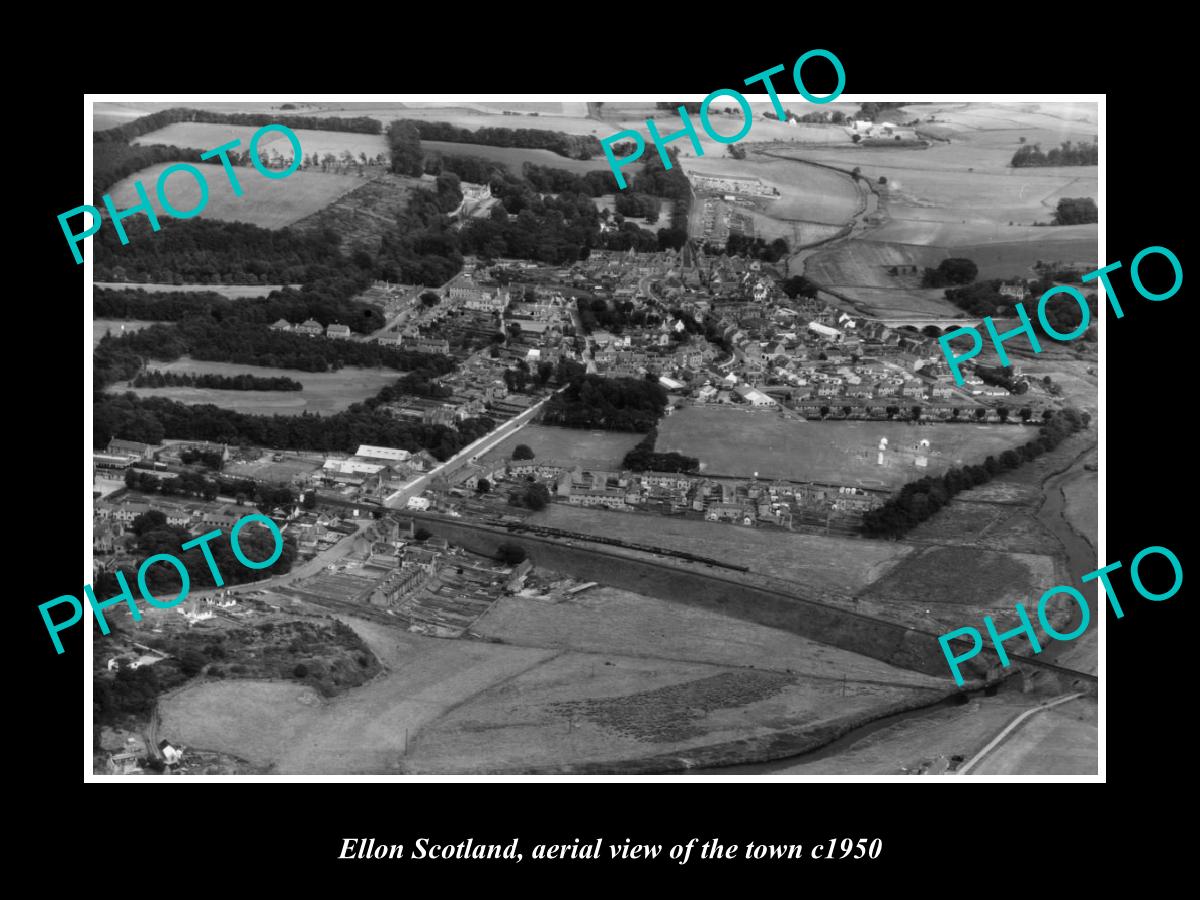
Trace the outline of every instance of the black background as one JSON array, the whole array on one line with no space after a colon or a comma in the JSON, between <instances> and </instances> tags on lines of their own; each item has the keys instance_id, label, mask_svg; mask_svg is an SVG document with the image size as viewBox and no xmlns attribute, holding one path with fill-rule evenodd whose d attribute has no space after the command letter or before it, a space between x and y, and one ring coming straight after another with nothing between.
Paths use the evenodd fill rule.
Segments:
<instances>
[{"instance_id":1,"label":"black background","mask_svg":"<svg viewBox=\"0 0 1200 900\"><path fill-rule=\"evenodd\" d=\"M176 792L116 796L82 782L82 628L63 634L66 653L56 657L36 607L54 596L80 593L81 442L80 356L91 351L81 312L82 267L75 265L54 216L80 204L81 89L65 82L37 100L38 176L19 177L28 196L8 212L34 231L9 233L10 297L16 315L9 321L10 485L7 574L13 587L7 602L25 652L7 669L21 708L10 732L10 780L20 769L30 850L82 855L93 871L117 876L107 889L120 889L124 867L176 867L177 878L140 882L152 890L188 885L357 883L364 875L399 890L453 874L496 885L538 877L565 890L588 889L602 874L638 886L650 875L687 890L731 879L750 888L801 890L813 883L966 892L999 880L1015 887L1023 870L1104 863L1106 844L1135 845L1170 834L1143 805L1169 802L1191 758L1179 731L1190 726L1188 587L1161 604L1137 598L1127 578L1128 563L1143 546L1167 545L1189 569L1180 516L1192 478L1190 331L1184 321L1186 288L1160 304L1141 299L1128 283L1127 264L1146 245L1171 247L1186 268L1183 223L1189 212L1194 149L1183 85L1190 49L1171 36L1172 25L1093 27L1084 17L996 26L922 10L845 14L820 26L799 11L779 19L750 8L681 13L654 24L631 12L594 11L587 28L552 25L556 13L521 13L545 31L507 35L461 22L434 35L396 20L395 48L320 50L316 36L304 42L320 61L292 67L284 50L263 57L249 40L227 70L199 56L195 68L100 70L85 86L97 92L266 91L300 101L319 93L369 91L707 94L782 62L781 87L798 55L817 46L838 54L847 74L845 93L1107 93L1107 257L1127 265L1114 279L1126 316L1106 319L1107 561L1127 565L1114 579L1127 616L1107 619L1107 754L1105 798L1057 783L1019 783L916 792L881 783L735 783L299 784L178 787L201 779L168 779ZM622 863L531 864L532 844L599 838L669 845L691 838L809 844L842 837L883 837L885 851L877 862L707 863ZM336 861L343 837L409 844L422 835L438 843L521 840L527 861L517 865ZM808 87L819 96L831 90L816 61L804 67ZM277 49L299 39L264 25ZM888 877L902 870L920 880L898 883Z\"/></svg>"}]
</instances>

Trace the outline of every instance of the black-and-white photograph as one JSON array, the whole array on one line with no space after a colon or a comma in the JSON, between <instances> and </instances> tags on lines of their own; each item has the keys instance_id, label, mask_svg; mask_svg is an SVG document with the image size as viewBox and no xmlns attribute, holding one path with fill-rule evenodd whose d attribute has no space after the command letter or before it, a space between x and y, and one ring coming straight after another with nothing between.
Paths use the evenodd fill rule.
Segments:
<instances>
[{"instance_id":1,"label":"black-and-white photograph","mask_svg":"<svg viewBox=\"0 0 1200 900\"><path fill-rule=\"evenodd\" d=\"M411 99L90 99L90 203L60 215L64 254L88 279L92 582L82 594L43 605L48 643L82 628L90 651L92 777L506 776L1098 776L1098 627L1108 608L1099 555L1099 325L1115 292L1128 307L1170 287L1173 256L1156 252L1102 276L1103 97L808 102L783 75L769 97L759 85L705 99Z\"/></svg>"}]
</instances>

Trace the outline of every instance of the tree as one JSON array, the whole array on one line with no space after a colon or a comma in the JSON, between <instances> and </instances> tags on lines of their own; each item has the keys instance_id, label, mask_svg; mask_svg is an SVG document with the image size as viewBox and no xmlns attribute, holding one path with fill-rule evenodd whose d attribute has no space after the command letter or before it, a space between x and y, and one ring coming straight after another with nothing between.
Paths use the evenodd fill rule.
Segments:
<instances>
[{"instance_id":1,"label":"tree","mask_svg":"<svg viewBox=\"0 0 1200 900\"><path fill-rule=\"evenodd\" d=\"M974 411L974 416L977 420L981 420L985 418L987 414L987 410L981 406Z\"/></svg>"},{"instance_id":2,"label":"tree","mask_svg":"<svg viewBox=\"0 0 1200 900\"><path fill-rule=\"evenodd\" d=\"M308 667L302 663L298 663L294 668L292 673L295 678L302 679L308 676L309 672Z\"/></svg>"},{"instance_id":3,"label":"tree","mask_svg":"<svg viewBox=\"0 0 1200 900\"><path fill-rule=\"evenodd\" d=\"M1002 423L1007 422L1009 415L1009 409L1004 406L1000 406L997 410L998 417Z\"/></svg>"},{"instance_id":4,"label":"tree","mask_svg":"<svg viewBox=\"0 0 1200 900\"><path fill-rule=\"evenodd\" d=\"M509 542L500 544L496 552L496 558L505 565L517 565L524 561L527 557L527 553L525 549L519 545Z\"/></svg>"},{"instance_id":5,"label":"tree","mask_svg":"<svg viewBox=\"0 0 1200 900\"><path fill-rule=\"evenodd\" d=\"M414 539L419 542L423 542L429 539L432 535L430 531L424 527L418 527L414 534Z\"/></svg>"},{"instance_id":6,"label":"tree","mask_svg":"<svg viewBox=\"0 0 1200 900\"><path fill-rule=\"evenodd\" d=\"M890 405L885 408L886 415L889 419L893 418L898 415L900 411L898 406Z\"/></svg>"},{"instance_id":7,"label":"tree","mask_svg":"<svg viewBox=\"0 0 1200 900\"><path fill-rule=\"evenodd\" d=\"M922 415L922 407L918 405L914 405L911 409L912 419L915 421L919 421Z\"/></svg>"},{"instance_id":8,"label":"tree","mask_svg":"<svg viewBox=\"0 0 1200 900\"><path fill-rule=\"evenodd\" d=\"M484 494L490 492L491 488L491 484L489 480L485 478L479 478L476 484L475 491L479 494Z\"/></svg>"},{"instance_id":9,"label":"tree","mask_svg":"<svg viewBox=\"0 0 1200 900\"><path fill-rule=\"evenodd\" d=\"M425 307L430 308L436 305L440 302L440 298L438 294L432 291L426 291L421 294L419 298L420 301Z\"/></svg>"},{"instance_id":10,"label":"tree","mask_svg":"<svg viewBox=\"0 0 1200 900\"><path fill-rule=\"evenodd\" d=\"M305 493L302 505L304 509L309 510L316 508L317 504L317 495L315 490L310 490Z\"/></svg>"},{"instance_id":11,"label":"tree","mask_svg":"<svg viewBox=\"0 0 1200 900\"><path fill-rule=\"evenodd\" d=\"M819 411L822 418L826 418L829 414L831 410L829 406L825 406L821 406Z\"/></svg>"},{"instance_id":12,"label":"tree","mask_svg":"<svg viewBox=\"0 0 1200 900\"><path fill-rule=\"evenodd\" d=\"M161 530L167 525L165 513L152 509L135 517L131 523L131 530L139 537L152 531Z\"/></svg>"},{"instance_id":13,"label":"tree","mask_svg":"<svg viewBox=\"0 0 1200 900\"><path fill-rule=\"evenodd\" d=\"M531 448L525 444L519 444L514 448L511 459L516 460L527 460L534 459L535 455Z\"/></svg>"}]
</instances>

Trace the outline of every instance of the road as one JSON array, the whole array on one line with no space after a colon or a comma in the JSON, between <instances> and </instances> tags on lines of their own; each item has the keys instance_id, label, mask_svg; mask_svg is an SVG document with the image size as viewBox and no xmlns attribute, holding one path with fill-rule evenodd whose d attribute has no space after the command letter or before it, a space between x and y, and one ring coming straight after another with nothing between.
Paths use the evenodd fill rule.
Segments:
<instances>
[{"instance_id":1,"label":"road","mask_svg":"<svg viewBox=\"0 0 1200 900\"><path fill-rule=\"evenodd\" d=\"M533 404L530 408L504 423L494 430L466 447L453 457L406 484L384 500L384 506L394 509L405 507L410 498L418 496L425 491L435 477L449 475L465 464L472 462L489 451L496 445L530 422L540 410L542 406L552 394Z\"/></svg>"},{"instance_id":2,"label":"road","mask_svg":"<svg viewBox=\"0 0 1200 900\"><path fill-rule=\"evenodd\" d=\"M1075 692L1024 712L1011 721L1000 733L954 774L961 775L974 774L984 775L1007 774L1086 774L1078 768L1089 769L1094 756L1088 757L1088 749L1077 740L1048 742L1046 737L1070 729L1072 722L1056 721L1059 717L1046 715L1049 710L1083 697L1083 692ZM1061 767L1076 770L1052 772L1033 770L1046 768L1047 763L1053 768ZM1013 733L1026 723L1030 723L1018 733ZM1063 747L1075 753L1062 753ZM1083 715L1078 715L1078 720L1083 722Z\"/></svg>"}]
</instances>

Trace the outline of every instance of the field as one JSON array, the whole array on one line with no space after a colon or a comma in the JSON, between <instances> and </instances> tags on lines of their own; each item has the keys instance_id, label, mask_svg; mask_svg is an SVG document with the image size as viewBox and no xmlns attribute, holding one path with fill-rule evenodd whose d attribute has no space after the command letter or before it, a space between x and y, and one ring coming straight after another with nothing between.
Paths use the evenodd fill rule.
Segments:
<instances>
[{"instance_id":1,"label":"field","mask_svg":"<svg viewBox=\"0 0 1200 900\"><path fill-rule=\"evenodd\" d=\"M733 408L696 406L683 409L661 422L656 449L661 452L676 451L700 458L702 472L715 475L785 479L892 488L930 474L938 474L950 466L982 462L984 458L1032 439L1033 432L1022 427L1005 425L916 425L899 422L798 422L767 412ZM911 452L919 440L930 440L927 468L915 467ZM878 444L883 436L890 441L884 467L877 464Z\"/></svg>"},{"instance_id":2,"label":"field","mask_svg":"<svg viewBox=\"0 0 1200 900\"><path fill-rule=\"evenodd\" d=\"M236 391L189 387L131 388L124 382L112 385L109 390L118 394L129 390L141 397L158 396L189 404L210 404L244 413L268 415L298 415L302 413L336 413L375 394L383 387L393 383L400 377L398 372L388 369L371 369L348 366L337 372L314 373L288 369L222 362L192 360L187 356L171 362L150 362L149 367L160 371L227 375L250 374L266 377L290 377L304 385L303 391Z\"/></svg>"},{"instance_id":3,"label":"field","mask_svg":"<svg viewBox=\"0 0 1200 900\"><path fill-rule=\"evenodd\" d=\"M269 180L252 167L240 167L235 170L245 193L242 197L236 197L222 167L205 165L198 167L205 176L209 193L208 202L198 217L227 221L238 221L273 229L286 227L325 207L343 195L363 184L363 179L354 176L332 174L311 170L296 171L283 180ZM109 191L116 206L124 209L139 202L134 182L141 181L160 217L166 216L157 197L155 187L159 173L173 163L159 163L122 180ZM195 179L185 174L176 174L167 182L166 193L172 206L185 212L193 208L200 202L201 190Z\"/></svg>"},{"instance_id":4,"label":"field","mask_svg":"<svg viewBox=\"0 0 1200 900\"><path fill-rule=\"evenodd\" d=\"M93 349L99 344L101 339L107 334L112 333L115 338L123 333L132 333L158 323L149 321L101 319L93 319L92 341Z\"/></svg>"},{"instance_id":5,"label":"field","mask_svg":"<svg viewBox=\"0 0 1200 900\"><path fill-rule=\"evenodd\" d=\"M926 604L945 604L976 609L1011 608L1018 602L1027 602L1028 598L1040 596L1054 581L1057 572L1051 556L994 551L971 547L933 545L922 548L904 558L899 564L863 592L864 598L885 601L911 601Z\"/></svg>"},{"instance_id":6,"label":"field","mask_svg":"<svg viewBox=\"0 0 1200 900\"><path fill-rule=\"evenodd\" d=\"M971 317L964 311L943 298L944 289L918 289L910 290L839 285L835 286L839 294L852 299L856 310L863 314L886 322L890 320L899 325L905 324L905 319L945 319L952 320L961 318L965 321L978 321L978 317Z\"/></svg>"},{"instance_id":7,"label":"field","mask_svg":"<svg viewBox=\"0 0 1200 900\"><path fill-rule=\"evenodd\" d=\"M595 170L606 170L610 167L604 155L588 160L578 160L565 157L548 150L532 148L498 147L475 144L425 140L421 142L422 149L427 153L433 152L448 156L466 156L477 157L504 164L514 174L521 175L524 162L530 162L540 165L564 170L579 174ZM514 123L505 127L519 127Z\"/></svg>"},{"instance_id":8,"label":"field","mask_svg":"<svg viewBox=\"0 0 1200 900\"><path fill-rule=\"evenodd\" d=\"M682 164L687 173L755 178L781 191L778 198L767 201L763 211L769 218L788 221L795 220L827 225L843 225L850 221L859 207L859 194L851 178L841 173L796 161L775 159L752 153L746 160L735 160L729 157L709 156L685 159Z\"/></svg>"},{"instance_id":9,"label":"field","mask_svg":"<svg viewBox=\"0 0 1200 900\"><path fill-rule=\"evenodd\" d=\"M418 186L430 187L433 182L432 177L428 181L382 172L368 180L354 179L357 185L330 204L295 223L295 228L301 231L329 228L343 236L343 246L369 245L374 249L378 248L382 234L395 227L396 217L406 209L409 197Z\"/></svg>"},{"instance_id":10,"label":"field","mask_svg":"<svg viewBox=\"0 0 1200 900\"><path fill-rule=\"evenodd\" d=\"M499 443L484 457L487 461L508 459L518 444L527 444L533 451L537 460L550 460L573 461L587 468L602 470L618 470L626 454L642 439L643 435L632 433L605 431L595 431L529 424Z\"/></svg>"},{"instance_id":11,"label":"field","mask_svg":"<svg viewBox=\"0 0 1200 900\"><path fill-rule=\"evenodd\" d=\"M95 282L95 287L117 290L141 290L151 293L194 292L213 292L227 298L235 299L264 298L274 291L289 287L299 289L302 285L262 284L205 284L201 283L183 284L172 284L141 282Z\"/></svg>"},{"instance_id":12,"label":"field","mask_svg":"<svg viewBox=\"0 0 1200 900\"><path fill-rule=\"evenodd\" d=\"M878 542L854 538L821 536L742 527L728 524L637 513L589 509L556 502L529 518L529 522L577 532L609 536L616 534L629 541L740 562L750 567L753 573L802 584L808 592L853 593L871 582L912 549L901 542Z\"/></svg>"},{"instance_id":13,"label":"field","mask_svg":"<svg viewBox=\"0 0 1200 900\"><path fill-rule=\"evenodd\" d=\"M206 151L236 139L240 141L238 150L248 150L251 137L258 130L255 126L212 123L176 122L166 127L134 139L131 143L135 145L158 144L192 148ZM322 157L328 153L338 156L346 149L357 159L362 152L372 159L379 154L389 155L389 151L385 136L348 132L321 131L297 129L295 133L303 154L308 155L315 152ZM287 136L280 131L272 131L262 137L258 145L259 152L277 150L284 158L291 159L293 152L292 145Z\"/></svg>"},{"instance_id":14,"label":"field","mask_svg":"<svg viewBox=\"0 0 1200 900\"><path fill-rule=\"evenodd\" d=\"M786 733L817 736L832 724L888 712L891 707L933 701L946 689L942 680L914 674L780 632L632 594L607 590L588 592L552 608L553 615L543 621L536 599L502 600L487 616L506 643L431 639L356 619L347 620L388 668L385 675L328 702L301 685L247 680L192 685L163 702L161 734L189 746L228 752L281 773L463 772L612 763L687 752L726 742L720 754L737 758L752 741ZM605 621L586 648L568 649L597 617ZM731 643L713 638L728 631ZM631 639L637 654L624 649Z\"/></svg>"}]
</instances>

